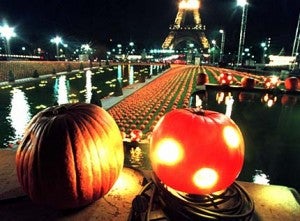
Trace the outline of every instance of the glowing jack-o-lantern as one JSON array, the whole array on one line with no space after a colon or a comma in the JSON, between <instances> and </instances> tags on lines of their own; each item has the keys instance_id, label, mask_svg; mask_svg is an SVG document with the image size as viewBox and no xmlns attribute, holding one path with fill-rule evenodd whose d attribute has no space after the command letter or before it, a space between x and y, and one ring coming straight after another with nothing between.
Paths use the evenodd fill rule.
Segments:
<instances>
[{"instance_id":1,"label":"glowing jack-o-lantern","mask_svg":"<svg viewBox=\"0 0 300 221\"><path fill-rule=\"evenodd\" d=\"M264 88L269 89L273 89L279 86L280 85L280 81L278 77L276 76L270 76L266 78L265 77L264 84Z\"/></svg>"},{"instance_id":2,"label":"glowing jack-o-lantern","mask_svg":"<svg viewBox=\"0 0 300 221\"><path fill-rule=\"evenodd\" d=\"M25 132L16 154L16 169L19 182L23 189L35 203L49 206L60 209L67 209L81 207L89 204L97 200L103 196L111 189L118 177L123 167L124 157L123 144L121 134L119 129L113 118L103 109L96 105L84 103L76 103L50 107L40 112L32 118Z\"/></svg>"},{"instance_id":3,"label":"glowing jack-o-lantern","mask_svg":"<svg viewBox=\"0 0 300 221\"><path fill-rule=\"evenodd\" d=\"M233 83L234 82L234 78L232 74L229 72L224 72L220 74L218 80L219 84L222 85L229 85Z\"/></svg>"},{"instance_id":4,"label":"glowing jack-o-lantern","mask_svg":"<svg viewBox=\"0 0 300 221\"><path fill-rule=\"evenodd\" d=\"M150 143L150 158L152 167L154 172L161 181L168 186L176 190L192 194L198 194L202 195L211 193L225 189L233 183L241 171L244 159L244 142L242 134L237 125L228 117L223 114L214 111L195 109L177 109L169 112L159 121L153 131Z\"/></svg>"},{"instance_id":5,"label":"glowing jack-o-lantern","mask_svg":"<svg viewBox=\"0 0 300 221\"><path fill-rule=\"evenodd\" d=\"M130 135L131 141L135 141L140 142L142 138L143 134L142 131L138 129L135 129L131 131Z\"/></svg>"}]
</instances>

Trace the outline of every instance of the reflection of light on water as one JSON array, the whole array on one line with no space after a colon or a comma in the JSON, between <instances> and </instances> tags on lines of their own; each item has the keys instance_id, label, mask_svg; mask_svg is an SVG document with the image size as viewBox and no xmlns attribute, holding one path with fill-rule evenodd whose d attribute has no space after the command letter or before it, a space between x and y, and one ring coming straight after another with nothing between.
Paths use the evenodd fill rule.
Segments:
<instances>
[{"instance_id":1,"label":"reflection of light on water","mask_svg":"<svg viewBox=\"0 0 300 221\"><path fill-rule=\"evenodd\" d=\"M218 104L220 104L224 101L225 93L224 92L220 92L216 94L216 100Z\"/></svg>"},{"instance_id":2,"label":"reflection of light on water","mask_svg":"<svg viewBox=\"0 0 300 221\"><path fill-rule=\"evenodd\" d=\"M60 76L59 78L58 80L57 78L54 86L54 92L56 100L58 104L63 104L68 103L68 94L67 85L66 76L64 75Z\"/></svg>"},{"instance_id":3,"label":"reflection of light on water","mask_svg":"<svg viewBox=\"0 0 300 221\"><path fill-rule=\"evenodd\" d=\"M152 77L153 73L153 65L150 65L150 74Z\"/></svg>"},{"instance_id":4,"label":"reflection of light on water","mask_svg":"<svg viewBox=\"0 0 300 221\"><path fill-rule=\"evenodd\" d=\"M264 103L269 107L275 106L273 105L276 103L277 99L278 98L274 95L270 94L265 94L262 99L263 104Z\"/></svg>"},{"instance_id":5,"label":"reflection of light on water","mask_svg":"<svg viewBox=\"0 0 300 221\"><path fill-rule=\"evenodd\" d=\"M230 93L225 99L226 109L225 115L229 117L231 117L232 109L232 108L234 101L233 97L232 97Z\"/></svg>"},{"instance_id":6,"label":"reflection of light on water","mask_svg":"<svg viewBox=\"0 0 300 221\"><path fill-rule=\"evenodd\" d=\"M255 175L253 177L253 182L259 184L269 185L270 180L268 175L264 174L263 171L259 170L255 170Z\"/></svg>"},{"instance_id":7,"label":"reflection of light on water","mask_svg":"<svg viewBox=\"0 0 300 221\"><path fill-rule=\"evenodd\" d=\"M19 140L22 136L24 132L25 128L31 117L30 109L27 98L24 92L19 89L14 88L12 91L11 108L9 116L7 118L11 123L12 128L14 128L15 132L15 137L13 138L15 142L16 141Z\"/></svg>"},{"instance_id":8,"label":"reflection of light on water","mask_svg":"<svg viewBox=\"0 0 300 221\"><path fill-rule=\"evenodd\" d=\"M118 65L117 73L117 77L118 79L122 79L122 66L120 65Z\"/></svg>"},{"instance_id":9,"label":"reflection of light on water","mask_svg":"<svg viewBox=\"0 0 300 221\"><path fill-rule=\"evenodd\" d=\"M130 160L131 164L139 166L141 166L143 162L143 154L141 148L137 147L135 148L131 148L130 153Z\"/></svg>"},{"instance_id":10,"label":"reflection of light on water","mask_svg":"<svg viewBox=\"0 0 300 221\"><path fill-rule=\"evenodd\" d=\"M91 99L92 93L92 79L91 81L92 76L92 72L89 70L87 70L86 73L86 93L85 97L86 99L86 103L89 103Z\"/></svg>"},{"instance_id":11,"label":"reflection of light on water","mask_svg":"<svg viewBox=\"0 0 300 221\"><path fill-rule=\"evenodd\" d=\"M129 71L130 69L129 74L129 83L130 85L134 83L134 67L133 66L129 66Z\"/></svg>"}]
</instances>

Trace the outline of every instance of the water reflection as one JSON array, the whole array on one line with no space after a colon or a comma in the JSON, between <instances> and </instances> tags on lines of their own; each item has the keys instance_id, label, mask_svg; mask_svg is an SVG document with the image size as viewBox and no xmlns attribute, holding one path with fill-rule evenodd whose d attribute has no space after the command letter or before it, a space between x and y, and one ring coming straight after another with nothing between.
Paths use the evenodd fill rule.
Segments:
<instances>
[{"instance_id":1,"label":"water reflection","mask_svg":"<svg viewBox=\"0 0 300 221\"><path fill-rule=\"evenodd\" d=\"M92 95L92 72L89 70L87 70L86 73L86 83L85 87L86 91L85 98L85 102L88 103L90 102Z\"/></svg>"},{"instance_id":2,"label":"water reflection","mask_svg":"<svg viewBox=\"0 0 300 221\"><path fill-rule=\"evenodd\" d=\"M274 96L276 95L266 93L262 98L261 100L262 102L263 103L267 105L267 107L271 107L275 105L273 104L275 104L277 100L277 96Z\"/></svg>"},{"instance_id":3,"label":"water reflection","mask_svg":"<svg viewBox=\"0 0 300 221\"><path fill-rule=\"evenodd\" d=\"M140 147L132 147L130 150L130 162L132 166L136 166L136 167L144 165L143 164L143 155L142 151Z\"/></svg>"},{"instance_id":4,"label":"water reflection","mask_svg":"<svg viewBox=\"0 0 300 221\"><path fill-rule=\"evenodd\" d=\"M225 115L229 117L231 117L232 112L232 108L234 101L233 97L231 95L227 97L225 102L226 108L226 110Z\"/></svg>"},{"instance_id":5,"label":"water reflection","mask_svg":"<svg viewBox=\"0 0 300 221\"><path fill-rule=\"evenodd\" d=\"M20 140L22 136L27 124L30 120L31 118L30 107L28 103L28 100L24 92L19 89L15 88L10 92L12 93L11 102L10 112L7 118L8 121L11 122L11 126L14 130L14 137L11 137L11 142L15 143Z\"/></svg>"},{"instance_id":6,"label":"water reflection","mask_svg":"<svg viewBox=\"0 0 300 221\"><path fill-rule=\"evenodd\" d=\"M130 66L129 71L130 69L129 74L129 83L130 85L134 83L134 67L132 66Z\"/></svg>"},{"instance_id":7,"label":"water reflection","mask_svg":"<svg viewBox=\"0 0 300 221\"><path fill-rule=\"evenodd\" d=\"M226 116L231 117L232 112L232 108L234 101L233 97L231 93L232 92L218 92L216 95L216 100L218 104L222 104L224 103L226 107L225 114Z\"/></svg>"},{"instance_id":8,"label":"water reflection","mask_svg":"<svg viewBox=\"0 0 300 221\"><path fill-rule=\"evenodd\" d=\"M66 77L64 74L57 79L55 80L54 91L54 97L58 104L63 104L68 103L68 90Z\"/></svg>"}]
</instances>

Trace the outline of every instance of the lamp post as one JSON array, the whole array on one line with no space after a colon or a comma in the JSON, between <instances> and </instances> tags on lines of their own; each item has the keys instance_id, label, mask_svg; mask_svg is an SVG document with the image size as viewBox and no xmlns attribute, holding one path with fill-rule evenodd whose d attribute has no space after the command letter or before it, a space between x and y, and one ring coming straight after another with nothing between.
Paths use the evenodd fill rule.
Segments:
<instances>
[{"instance_id":1,"label":"lamp post","mask_svg":"<svg viewBox=\"0 0 300 221\"><path fill-rule=\"evenodd\" d=\"M7 52L7 58L8 60L11 54L10 47L10 42L9 42L11 38L16 36L16 34L13 27L10 27L6 24L2 26L0 26L0 36L4 38L5 38L6 42Z\"/></svg>"},{"instance_id":2,"label":"lamp post","mask_svg":"<svg viewBox=\"0 0 300 221\"><path fill-rule=\"evenodd\" d=\"M56 36L56 37L51 39L50 41L51 43L55 43L56 45L56 55L58 61L59 59L59 44L62 43L62 38L58 36Z\"/></svg>"},{"instance_id":3,"label":"lamp post","mask_svg":"<svg viewBox=\"0 0 300 221\"><path fill-rule=\"evenodd\" d=\"M216 45L216 41L214 40L212 40L213 48L212 54L213 56L213 62L212 60L213 64L214 66L215 60L215 55Z\"/></svg>"},{"instance_id":4,"label":"lamp post","mask_svg":"<svg viewBox=\"0 0 300 221\"><path fill-rule=\"evenodd\" d=\"M237 0L238 7L239 6L241 6L243 10L242 13L241 27L240 32L239 44L238 51L237 64L238 66L241 62L242 64L242 56L244 45L245 40L246 26L247 20L248 8L248 4L247 0Z\"/></svg>"},{"instance_id":5,"label":"lamp post","mask_svg":"<svg viewBox=\"0 0 300 221\"><path fill-rule=\"evenodd\" d=\"M220 56L220 60L218 61L222 62L223 60L224 52L225 38L225 34L224 30L220 29L222 30L219 30L219 33L221 33L221 43Z\"/></svg>"},{"instance_id":6,"label":"lamp post","mask_svg":"<svg viewBox=\"0 0 300 221\"><path fill-rule=\"evenodd\" d=\"M266 54L265 53L267 49L267 47L266 42L263 42L259 45L261 45L263 51L262 56L262 64L265 64L265 56Z\"/></svg>"}]
</instances>

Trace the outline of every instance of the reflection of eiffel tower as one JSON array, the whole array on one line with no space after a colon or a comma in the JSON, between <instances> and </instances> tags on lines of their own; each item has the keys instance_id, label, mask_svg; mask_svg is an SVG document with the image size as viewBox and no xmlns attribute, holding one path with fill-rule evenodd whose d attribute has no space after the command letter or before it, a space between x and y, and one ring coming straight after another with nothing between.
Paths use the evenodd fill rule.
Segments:
<instances>
[{"instance_id":1,"label":"reflection of eiffel tower","mask_svg":"<svg viewBox=\"0 0 300 221\"><path fill-rule=\"evenodd\" d=\"M170 28L170 32L164 42L162 46L163 49L173 49L180 43L184 41L191 41L201 45L204 50L206 50L210 47L207 39L204 34L205 26L201 24L201 20L199 10L200 4L199 0L181 0L179 4L179 9L176 17L175 22ZM186 18L188 12L193 14L194 25L184 25Z\"/></svg>"}]
</instances>

